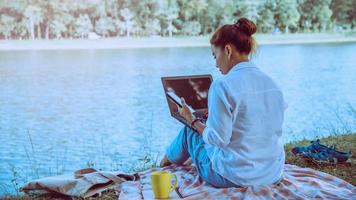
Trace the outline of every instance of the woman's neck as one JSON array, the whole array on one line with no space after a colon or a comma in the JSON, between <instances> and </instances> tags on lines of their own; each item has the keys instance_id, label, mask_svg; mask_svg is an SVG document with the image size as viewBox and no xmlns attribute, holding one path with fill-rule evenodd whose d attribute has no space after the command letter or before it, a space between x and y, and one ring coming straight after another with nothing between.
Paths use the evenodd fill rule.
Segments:
<instances>
[{"instance_id":1,"label":"woman's neck","mask_svg":"<svg viewBox=\"0 0 356 200\"><path fill-rule=\"evenodd\" d=\"M230 69L229 71L236 65L242 62L246 62L249 61L248 55L240 55L242 54L238 55L234 57L233 58L231 64Z\"/></svg>"}]
</instances>

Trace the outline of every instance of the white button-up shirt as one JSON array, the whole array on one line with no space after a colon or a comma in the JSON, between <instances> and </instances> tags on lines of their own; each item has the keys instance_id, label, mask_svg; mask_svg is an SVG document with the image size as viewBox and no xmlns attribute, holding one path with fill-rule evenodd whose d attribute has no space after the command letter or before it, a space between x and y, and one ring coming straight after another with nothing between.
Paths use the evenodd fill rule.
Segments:
<instances>
[{"instance_id":1,"label":"white button-up shirt","mask_svg":"<svg viewBox=\"0 0 356 200\"><path fill-rule=\"evenodd\" d=\"M251 62L241 62L233 67L226 75L218 79L214 80L209 90L208 101L208 107L209 115L202 135L205 143L205 148L212 163L213 170L228 180L240 186L252 186L269 185L279 180L282 176L285 159L284 148L281 139L283 118L286 105L284 101L282 92L271 78L264 73Z\"/></svg>"}]
</instances>

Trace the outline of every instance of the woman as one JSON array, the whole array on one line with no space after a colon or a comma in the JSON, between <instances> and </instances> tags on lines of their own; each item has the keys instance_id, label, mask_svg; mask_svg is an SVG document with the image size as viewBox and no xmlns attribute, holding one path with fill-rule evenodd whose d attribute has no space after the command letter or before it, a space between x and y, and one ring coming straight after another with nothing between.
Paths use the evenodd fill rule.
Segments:
<instances>
[{"instance_id":1,"label":"woman","mask_svg":"<svg viewBox=\"0 0 356 200\"><path fill-rule=\"evenodd\" d=\"M179 109L180 115L184 117L197 132L187 127L183 128L179 134L166 150L166 154L161 162L161 167L172 163L182 164L190 157L196 167L198 173L204 180L214 186L220 188L229 187L269 185L278 182L282 177L285 159L284 150L281 139L284 110L284 102L282 92L271 78L261 71L249 58L255 47L255 42L252 36L256 31L256 24L245 18L241 18L234 24L227 24L217 29L210 39L212 53L216 61L216 65L223 75L220 79L214 80L209 90L208 99L208 117L206 125L194 117L183 99L181 100L183 107Z\"/></svg>"}]
</instances>

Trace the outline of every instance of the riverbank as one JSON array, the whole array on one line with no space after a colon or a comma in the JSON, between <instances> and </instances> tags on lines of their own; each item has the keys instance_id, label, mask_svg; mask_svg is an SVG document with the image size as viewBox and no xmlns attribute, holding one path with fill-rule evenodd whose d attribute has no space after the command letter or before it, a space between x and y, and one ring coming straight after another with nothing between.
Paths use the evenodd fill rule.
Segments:
<instances>
[{"instance_id":1,"label":"riverbank","mask_svg":"<svg viewBox=\"0 0 356 200\"><path fill-rule=\"evenodd\" d=\"M115 38L95 39L91 40L89 39L73 39L51 40L0 40L0 51L21 50L68 50L91 49L117 49L140 48L161 48L184 47L209 47L209 36L199 36L195 37L174 37L170 38L166 37L132 38ZM351 42L356 42L356 33L340 34L333 34L321 33L319 34L280 34L276 35L266 34L257 34L255 38L256 38L258 45L275 45L298 44L330 43Z\"/></svg>"},{"instance_id":2,"label":"riverbank","mask_svg":"<svg viewBox=\"0 0 356 200\"><path fill-rule=\"evenodd\" d=\"M302 141L289 143L285 145L286 157L286 163L291 164L297 165L303 167L307 167L315 169L320 171L325 172L340 178L356 186L356 179L353 177L356 177L356 168L352 166L355 165L356 155L355 156L356 150L356 146L353 144L356 144L356 133L344 135L334 136L330 136L325 138L321 138L320 141L322 144L329 145L335 144L338 150L345 151L352 150L353 154L351 161L351 166L339 165L335 167L328 165L316 165L306 161L305 160L295 156L291 153L291 149L296 146L306 146L310 144L309 141L305 140ZM95 198L89 198L89 199L112 200L117 199L118 194L114 191L106 191L101 197ZM31 199L28 197L21 196L17 197L5 197L5 200L18 200ZM49 199L47 198L40 198L43 199Z\"/></svg>"},{"instance_id":3,"label":"riverbank","mask_svg":"<svg viewBox=\"0 0 356 200\"><path fill-rule=\"evenodd\" d=\"M340 178L350 183L356 187L356 169L354 165L356 164L356 133L344 135L335 136L331 136L324 138L320 138L320 143L328 146L331 145L336 145L337 150L342 151L347 151L351 150L352 154L351 162L351 166L343 165L338 165L335 167L331 165L321 164L317 165L303 159L294 155L291 151L292 148L296 146L306 146L310 145L310 141L306 140L295 142L289 143L285 145L286 159L286 163L295 165L303 167L307 167L315 169L332 175Z\"/></svg>"}]
</instances>

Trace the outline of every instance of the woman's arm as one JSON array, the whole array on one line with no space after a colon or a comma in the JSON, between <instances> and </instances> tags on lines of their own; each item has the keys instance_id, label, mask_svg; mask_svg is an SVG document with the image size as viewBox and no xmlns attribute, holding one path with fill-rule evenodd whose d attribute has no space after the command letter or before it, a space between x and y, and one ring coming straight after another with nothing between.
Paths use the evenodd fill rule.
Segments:
<instances>
[{"instance_id":1,"label":"woman's arm","mask_svg":"<svg viewBox=\"0 0 356 200\"><path fill-rule=\"evenodd\" d=\"M232 114L230 110L231 106L229 103L227 95L226 87L224 87L222 82L215 81L212 85L209 92L209 106L208 104L209 116L206 125L199 121L194 121L196 118L190 111L184 99L185 98L181 98L182 108L178 108L179 113L198 133L198 134L202 135L204 141L211 145L222 147L226 146L230 141L232 134Z\"/></svg>"},{"instance_id":2,"label":"woman's arm","mask_svg":"<svg viewBox=\"0 0 356 200\"><path fill-rule=\"evenodd\" d=\"M227 86L222 80L215 80L212 84L209 90L208 103L208 109L209 115L206 123L206 127L203 129L203 133L202 135L204 142L210 145L221 147L224 147L228 145L232 136L232 102L229 96L231 94ZM201 126L198 123L197 126Z\"/></svg>"},{"instance_id":3,"label":"woman's arm","mask_svg":"<svg viewBox=\"0 0 356 200\"><path fill-rule=\"evenodd\" d=\"M193 128L194 128L201 136L206 126L205 124L200 121L198 121L194 123L192 127Z\"/></svg>"},{"instance_id":4,"label":"woman's arm","mask_svg":"<svg viewBox=\"0 0 356 200\"><path fill-rule=\"evenodd\" d=\"M199 134L202 134L206 126L201 121L197 121L192 124L192 122L196 119L194 115L191 112L186 103L184 98L181 98L182 108L178 107L178 111L181 116L186 119L187 122L193 126L192 128L196 129Z\"/></svg>"}]
</instances>

